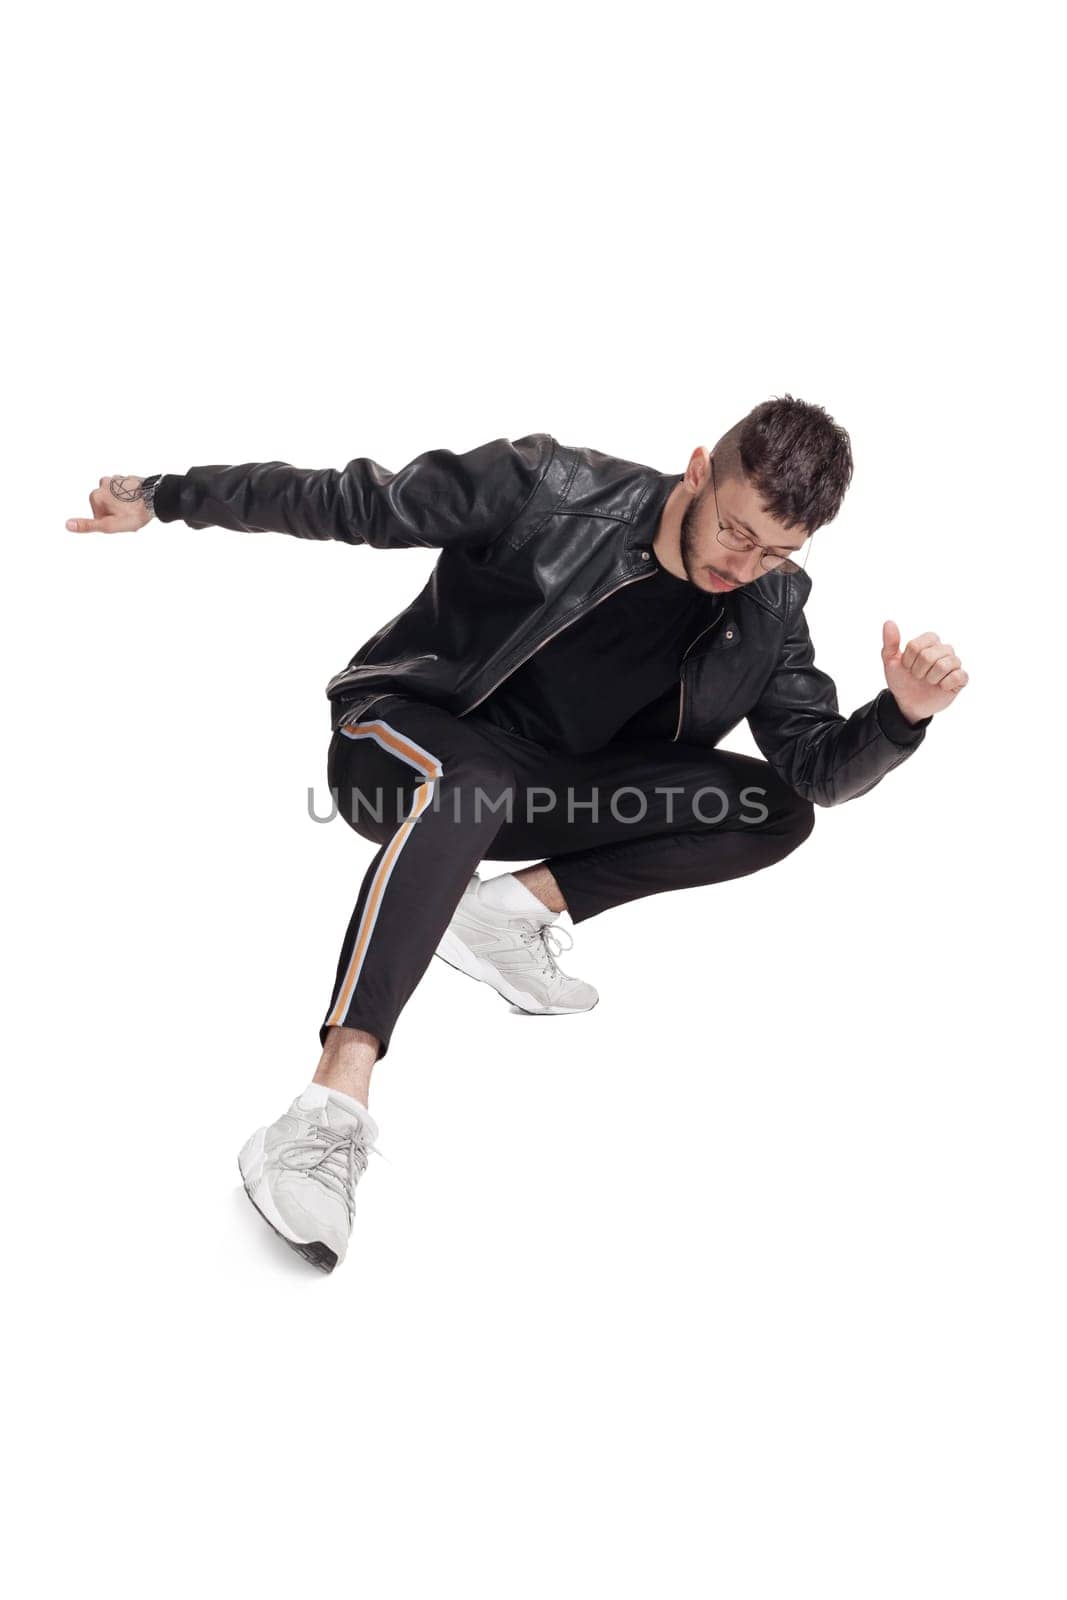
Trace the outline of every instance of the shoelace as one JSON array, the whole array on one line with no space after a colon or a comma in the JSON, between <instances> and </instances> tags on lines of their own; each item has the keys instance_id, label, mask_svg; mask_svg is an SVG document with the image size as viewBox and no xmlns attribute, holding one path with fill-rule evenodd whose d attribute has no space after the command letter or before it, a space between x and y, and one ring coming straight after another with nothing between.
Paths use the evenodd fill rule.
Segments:
<instances>
[{"instance_id":1,"label":"shoelace","mask_svg":"<svg viewBox=\"0 0 1067 1600\"><path fill-rule=\"evenodd\" d=\"M573 948L573 939L565 928L545 923L537 926L519 930L519 936L538 962L541 970L548 979L562 976L554 958L566 949ZM556 942L560 934L566 935L570 943L564 946Z\"/></svg>"},{"instance_id":2,"label":"shoelace","mask_svg":"<svg viewBox=\"0 0 1067 1600\"><path fill-rule=\"evenodd\" d=\"M367 1143L364 1131L356 1127L346 1131L315 1124L311 1136L288 1141L277 1149L276 1156L279 1164L316 1180L332 1193L343 1199L351 1221L354 1210L354 1191L356 1180L368 1167L370 1150L386 1159L376 1145Z\"/></svg>"}]
</instances>

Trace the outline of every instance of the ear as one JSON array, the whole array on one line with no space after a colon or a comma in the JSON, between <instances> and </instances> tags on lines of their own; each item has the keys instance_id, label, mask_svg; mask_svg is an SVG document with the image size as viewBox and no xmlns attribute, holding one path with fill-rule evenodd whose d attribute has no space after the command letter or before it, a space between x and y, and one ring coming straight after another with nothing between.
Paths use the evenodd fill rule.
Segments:
<instances>
[{"instance_id":1,"label":"ear","mask_svg":"<svg viewBox=\"0 0 1067 1600\"><path fill-rule=\"evenodd\" d=\"M710 452L707 447L700 445L693 450L687 468L686 477L692 480L694 486L699 493L710 486L711 478Z\"/></svg>"}]
</instances>

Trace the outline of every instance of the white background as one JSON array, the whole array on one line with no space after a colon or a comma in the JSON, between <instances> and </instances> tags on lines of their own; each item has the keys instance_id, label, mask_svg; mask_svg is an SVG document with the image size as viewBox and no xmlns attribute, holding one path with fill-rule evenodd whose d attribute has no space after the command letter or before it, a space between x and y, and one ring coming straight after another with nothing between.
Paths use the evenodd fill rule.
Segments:
<instances>
[{"instance_id":1,"label":"white background","mask_svg":"<svg viewBox=\"0 0 1067 1600\"><path fill-rule=\"evenodd\" d=\"M623 1597L1050 1597L1064 1594L1064 1086L1056 1048L1059 996L1063 364L1059 82L1043 7L529 6L56 8L19 23L5 96L9 246L5 555L5 1103L6 1423L20 1595L190 1593ZM808 621L847 712L880 690L882 620L952 642L972 680L914 756L860 801L818 811L812 839L782 865L744 881L643 900L577 927L563 968L596 983L602 1003L583 1017L533 1020L433 961L370 1090L383 1151L361 1183L350 1258L331 1278L312 1271L262 1226L238 1185L236 1150L311 1078L341 938L373 845L307 817L308 786L326 799L327 678L424 583L434 557L160 524L113 538L66 533L101 476L273 458L318 467L366 455L392 471L423 450L539 431L675 473L759 400L786 393L824 405L851 434L857 472L841 515L813 540Z\"/></svg>"}]
</instances>

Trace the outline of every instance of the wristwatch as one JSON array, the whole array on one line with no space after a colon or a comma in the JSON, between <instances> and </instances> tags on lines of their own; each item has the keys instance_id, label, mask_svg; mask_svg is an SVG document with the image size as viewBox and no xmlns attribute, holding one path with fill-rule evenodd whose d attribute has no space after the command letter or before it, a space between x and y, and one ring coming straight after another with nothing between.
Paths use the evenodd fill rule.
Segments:
<instances>
[{"instance_id":1,"label":"wristwatch","mask_svg":"<svg viewBox=\"0 0 1067 1600\"><path fill-rule=\"evenodd\" d=\"M150 515L154 516L154 498L156 487L163 474L159 473L142 479L141 492Z\"/></svg>"}]
</instances>

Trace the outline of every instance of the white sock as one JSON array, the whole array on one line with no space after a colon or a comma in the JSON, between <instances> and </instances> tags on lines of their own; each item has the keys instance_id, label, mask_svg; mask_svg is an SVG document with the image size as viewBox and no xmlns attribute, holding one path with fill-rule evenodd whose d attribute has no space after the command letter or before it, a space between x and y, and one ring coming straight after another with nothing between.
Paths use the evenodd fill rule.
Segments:
<instances>
[{"instance_id":1,"label":"white sock","mask_svg":"<svg viewBox=\"0 0 1067 1600\"><path fill-rule=\"evenodd\" d=\"M348 1110L359 1115L365 1120L368 1115L367 1108L360 1102L346 1093L316 1082L310 1082L301 1095L299 1103L307 1109L324 1106L332 1098Z\"/></svg>"},{"instance_id":2,"label":"white sock","mask_svg":"<svg viewBox=\"0 0 1067 1600\"><path fill-rule=\"evenodd\" d=\"M528 915L532 912L539 913L544 920L554 919L560 913L552 911L518 879L510 872L480 882L476 892L478 896L490 909L520 915Z\"/></svg>"}]
</instances>

